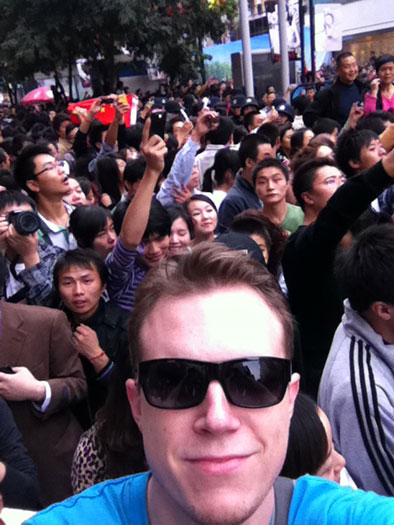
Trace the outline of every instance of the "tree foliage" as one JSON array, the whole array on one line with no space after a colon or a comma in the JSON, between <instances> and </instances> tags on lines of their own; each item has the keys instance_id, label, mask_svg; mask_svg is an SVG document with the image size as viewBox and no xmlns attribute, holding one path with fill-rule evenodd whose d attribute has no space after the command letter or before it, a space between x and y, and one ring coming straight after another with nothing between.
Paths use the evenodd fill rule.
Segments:
<instances>
[{"instance_id":1,"label":"tree foliage","mask_svg":"<svg viewBox=\"0 0 394 525\"><path fill-rule=\"evenodd\" d=\"M115 58L121 46L127 48L133 58L142 57L155 63L173 78L194 76L202 63L201 42L206 36L217 42L230 25L237 8L236 0L125 0L0 0L0 63L7 80L20 81L39 71L50 73L70 65L77 58L83 57L90 60L93 80L105 91L113 90L117 75Z\"/></svg>"}]
</instances>

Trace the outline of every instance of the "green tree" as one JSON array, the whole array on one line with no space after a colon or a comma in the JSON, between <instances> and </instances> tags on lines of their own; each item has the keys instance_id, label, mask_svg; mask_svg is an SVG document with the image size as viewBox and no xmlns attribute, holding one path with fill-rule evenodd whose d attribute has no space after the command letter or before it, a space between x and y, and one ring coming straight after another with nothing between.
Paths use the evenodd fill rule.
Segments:
<instances>
[{"instance_id":1,"label":"green tree","mask_svg":"<svg viewBox=\"0 0 394 525\"><path fill-rule=\"evenodd\" d=\"M202 41L207 36L217 42L229 26L236 11L236 0L185 0L180 1L165 0L0 0L0 57L4 75L8 81L21 81L32 76L35 72L56 73L61 68L68 67L70 72L76 58L84 57L89 60L95 96L115 90L118 72L115 58L122 46L130 50L132 59L144 57L149 61L153 61L172 78L184 79L195 76L197 71L203 69Z\"/></svg>"}]
</instances>

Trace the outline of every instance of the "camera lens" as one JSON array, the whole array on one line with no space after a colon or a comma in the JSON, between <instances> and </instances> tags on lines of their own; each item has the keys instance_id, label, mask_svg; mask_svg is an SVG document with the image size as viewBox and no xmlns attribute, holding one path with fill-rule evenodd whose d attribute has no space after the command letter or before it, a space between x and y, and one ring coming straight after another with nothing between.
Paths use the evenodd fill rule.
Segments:
<instances>
[{"instance_id":1,"label":"camera lens","mask_svg":"<svg viewBox=\"0 0 394 525\"><path fill-rule=\"evenodd\" d=\"M23 211L15 214L10 214L10 221L14 226L17 232L22 235L28 235L34 233L38 230L40 225L40 221L36 213L32 211Z\"/></svg>"}]
</instances>

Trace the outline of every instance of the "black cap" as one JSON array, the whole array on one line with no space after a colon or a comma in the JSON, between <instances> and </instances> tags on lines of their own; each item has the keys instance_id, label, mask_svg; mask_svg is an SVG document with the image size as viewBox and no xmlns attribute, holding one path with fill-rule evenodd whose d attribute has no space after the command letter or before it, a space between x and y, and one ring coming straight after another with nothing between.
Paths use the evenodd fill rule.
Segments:
<instances>
[{"instance_id":1,"label":"black cap","mask_svg":"<svg viewBox=\"0 0 394 525\"><path fill-rule=\"evenodd\" d=\"M219 235L214 241L223 244L229 248L235 250L243 251L255 260L265 265L266 264L262 253L260 248L257 243L246 234L242 233L232 232Z\"/></svg>"},{"instance_id":2,"label":"black cap","mask_svg":"<svg viewBox=\"0 0 394 525\"><path fill-rule=\"evenodd\" d=\"M244 104L246 97L243 95L238 95L232 99L231 102L231 107L234 108L241 108Z\"/></svg>"},{"instance_id":3,"label":"black cap","mask_svg":"<svg viewBox=\"0 0 394 525\"><path fill-rule=\"evenodd\" d=\"M248 97L246 98L245 99L242 107L242 111L245 107L252 106L256 107L257 111L259 109L259 105L257 101L254 97Z\"/></svg>"},{"instance_id":4,"label":"black cap","mask_svg":"<svg viewBox=\"0 0 394 525\"><path fill-rule=\"evenodd\" d=\"M280 114L284 114L288 116L293 123L294 119L294 109L289 104L285 103L284 103L277 106L276 107L276 111Z\"/></svg>"},{"instance_id":5,"label":"black cap","mask_svg":"<svg viewBox=\"0 0 394 525\"><path fill-rule=\"evenodd\" d=\"M164 108L167 102L167 99L163 97L156 97L155 96L153 105L152 107L156 109L161 108L165 109Z\"/></svg>"},{"instance_id":6,"label":"black cap","mask_svg":"<svg viewBox=\"0 0 394 525\"><path fill-rule=\"evenodd\" d=\"M165 105L165 110L169 113L175 114L179 114L181 107L179 103L175 101L167 101Z\"/></svg>"}]
</instances>

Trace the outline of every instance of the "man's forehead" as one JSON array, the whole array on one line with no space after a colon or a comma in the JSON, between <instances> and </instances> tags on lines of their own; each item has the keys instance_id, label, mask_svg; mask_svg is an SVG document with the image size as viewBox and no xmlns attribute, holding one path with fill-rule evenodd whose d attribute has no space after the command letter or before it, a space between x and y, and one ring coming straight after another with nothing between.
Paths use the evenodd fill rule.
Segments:
<instances>
[{"instance_id":1,"label":"man's forehead","mask_svg":"<svg viewBox=\"0 0 394 525\"><path fill-rule=\"evenodd\" d=\"M257 177L262 177L260 178L269 177L273 177L278 175L282 175L284 178L284 175L280 168L276 167L265 167L267 168L263 168L258 172Z\"/></svg>"},{"instance_id":2,"label":"man's forehead","mask_svg":"<svg viewBox=\"0 0 394 525\"><path fill-rule=\"evenodd\" d=\"M343 58L340 63L339 67L348 66L355 63L356 61L355 57L351 56L349 56L344 58Z\"/></svg>"},{"instance_id":3,"label":"man's forehead","mask_svg":"<svg viewBox=\"0 0 394 525\"><path fill-rule=\"evenodd\" d=\"M325 165L325 166L320 167L316 172L316 176L320 178L323 178L337 176L342 176L341 171L340 173L339 169L334 166Z\"/></svg>"},{"instance_id":4,"label":"man's forehead","mask_svg":"<svg viewBox=\"0 0 394 525\"><path fill-rule=\"evenodd\" d=\"M89 276L98 275L98 271L93 262L91 265L81 266L72 264L74 265L67 266L60 270L59 275L61 277L71 276L77 278L81 278L85 276Z\"/></svg>"},{"instance_id":5,"label":"man's forehead","mask_svg":"<svg viewBox=\"0 0 394 525\"><path fill-rule=\"evenodd\" d=\"M43 153L45 154L40 154L35 156L33 160L35 165L38 167L38 166L42 166L46 164L51 164L55 162L56 162L54 157L52 155Z\"/></svg>"},{"instance_id":6,"label":"man's forehead","mask_svg":"<svg viewBox=\"0 0 394 525\"><path fill-rule=\"evenodd\" d=\"M223 361L236 358L269 355L284 357L283 336L283 327L276 312L268 305L261 293L246 285L235 285L203 292L175 297L164 297L160 299L145 320L141 330L141 341L144 348L144 359L151 359L163 357L179 357L204 359L208 361Z\"/></svg>"}]
</instances>

